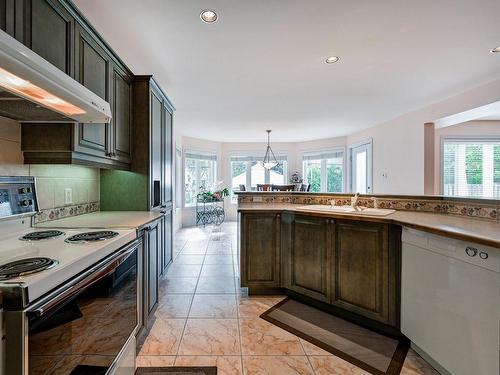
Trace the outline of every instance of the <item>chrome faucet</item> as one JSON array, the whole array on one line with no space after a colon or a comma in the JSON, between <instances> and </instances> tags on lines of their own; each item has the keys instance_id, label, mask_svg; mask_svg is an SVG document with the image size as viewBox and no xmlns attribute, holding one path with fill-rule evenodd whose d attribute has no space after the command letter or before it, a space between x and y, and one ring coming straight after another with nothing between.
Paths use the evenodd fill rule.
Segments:
<instances>
[{"instance_id":1,"label":"chrome faucet","mask_svg":"<svg viewBox=\"0 0 500 375\"><path fill-rule=\"evenodd\" d=\"M359 196L359 193L357 193L352 197L351 198L351 207L355 209L356 211L357 209L357 204Z\"/></svg>"}]
</instances>

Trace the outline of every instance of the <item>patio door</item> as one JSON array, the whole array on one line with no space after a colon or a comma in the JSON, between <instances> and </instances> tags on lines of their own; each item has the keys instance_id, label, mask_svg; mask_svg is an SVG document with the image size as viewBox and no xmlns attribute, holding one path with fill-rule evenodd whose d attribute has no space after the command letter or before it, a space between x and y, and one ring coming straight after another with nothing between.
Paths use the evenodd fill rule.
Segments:
<instances>
[{"instance_id":1,"label":"patio door","mask_svg":"<svg viewBox=\"0 0 500 375\"><path fill-rule=\"evenodd\" d=\"M372 193L372 140L356 145L350 147L350 174L351 178L350 185L350 189L352 193L368 194Z\"/></svg>"}]
</instances>

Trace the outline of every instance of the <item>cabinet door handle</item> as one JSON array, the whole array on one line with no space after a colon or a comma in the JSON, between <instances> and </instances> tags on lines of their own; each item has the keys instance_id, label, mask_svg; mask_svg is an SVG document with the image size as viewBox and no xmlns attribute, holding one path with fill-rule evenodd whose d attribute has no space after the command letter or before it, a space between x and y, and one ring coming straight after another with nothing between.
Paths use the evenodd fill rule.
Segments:
<instances>
[{"instance_id":1,"label":"cabinet door handle","mask_svg":"<svg viewBox=\"0 0 500 375\"><path fill-rule=\"evenodd\" d=\"M468 246L465 250L467 255L471 257L475 257L478 253L478 249L477 249L473 247Z\"/></svg>"},{"instance_id":2,"label":"cabinet door handle","mask_svg":"<svg viewBox=\"0 0 500 375\"><path fill-rule=\"evenodd\" d=\"M489 256L488 253L484 252L480 252L479 255L480 258L484 260L487 259L488 259Z\"/></svg>"}]
</instances>

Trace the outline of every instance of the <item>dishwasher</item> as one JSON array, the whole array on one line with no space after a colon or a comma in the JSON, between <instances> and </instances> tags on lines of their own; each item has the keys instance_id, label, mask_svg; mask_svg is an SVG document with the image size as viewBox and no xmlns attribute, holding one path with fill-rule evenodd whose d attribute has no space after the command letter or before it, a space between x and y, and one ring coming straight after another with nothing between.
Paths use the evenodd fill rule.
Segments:
<instances>
[{"instance_id":1,"label":"dishwasher","mask_svg":"<svg viewBox=\"0 0 500 375\"><path fill-rule=\"evenodd\" d=\"M460 375L499 375L500 337L500 249L452 239L404 227L402 237L401 317L401 331L410 339L415 350L433 362L439 372Z\"/></svg>"}]
</instances>

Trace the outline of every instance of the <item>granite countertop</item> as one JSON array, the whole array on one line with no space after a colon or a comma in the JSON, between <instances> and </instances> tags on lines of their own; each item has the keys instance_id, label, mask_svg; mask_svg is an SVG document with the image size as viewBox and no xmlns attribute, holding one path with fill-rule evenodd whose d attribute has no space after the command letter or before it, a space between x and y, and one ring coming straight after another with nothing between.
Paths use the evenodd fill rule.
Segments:
<instances>
[{"instance_id":1,"label":"granite countertop","mask_svg":"<svg viewBox=\"0 0 500 375\"><path fill-rule=\"evenodd\" d=\"M240 203L238 206L238 211L243 212L256 212L263 211L272 212L291 211L306 214L310 213L314 215L332 217L344 219L383 222L396 224L440 235L451 237L457 239L495 247L500 249L500 223L492 221L448 215L423 212L407 211L397 211L384 217L378 216L358 215L324 212L315 212L311 211L297 210L298 206L303 208L304 204L281 203Z\"/></svg>"},{"instance_id":2,"label":"granite countertop","mask_svg":"<svg viewBox=\"0 0 500 375\"><path fill-rule=\"evenodd\" d=\"M69 217L37 224L34 227L45 228L122 228L131 228L138 229L160 218L163 214L159 212L143 211L101 211Z\"/></svg>"}]
</instances>

